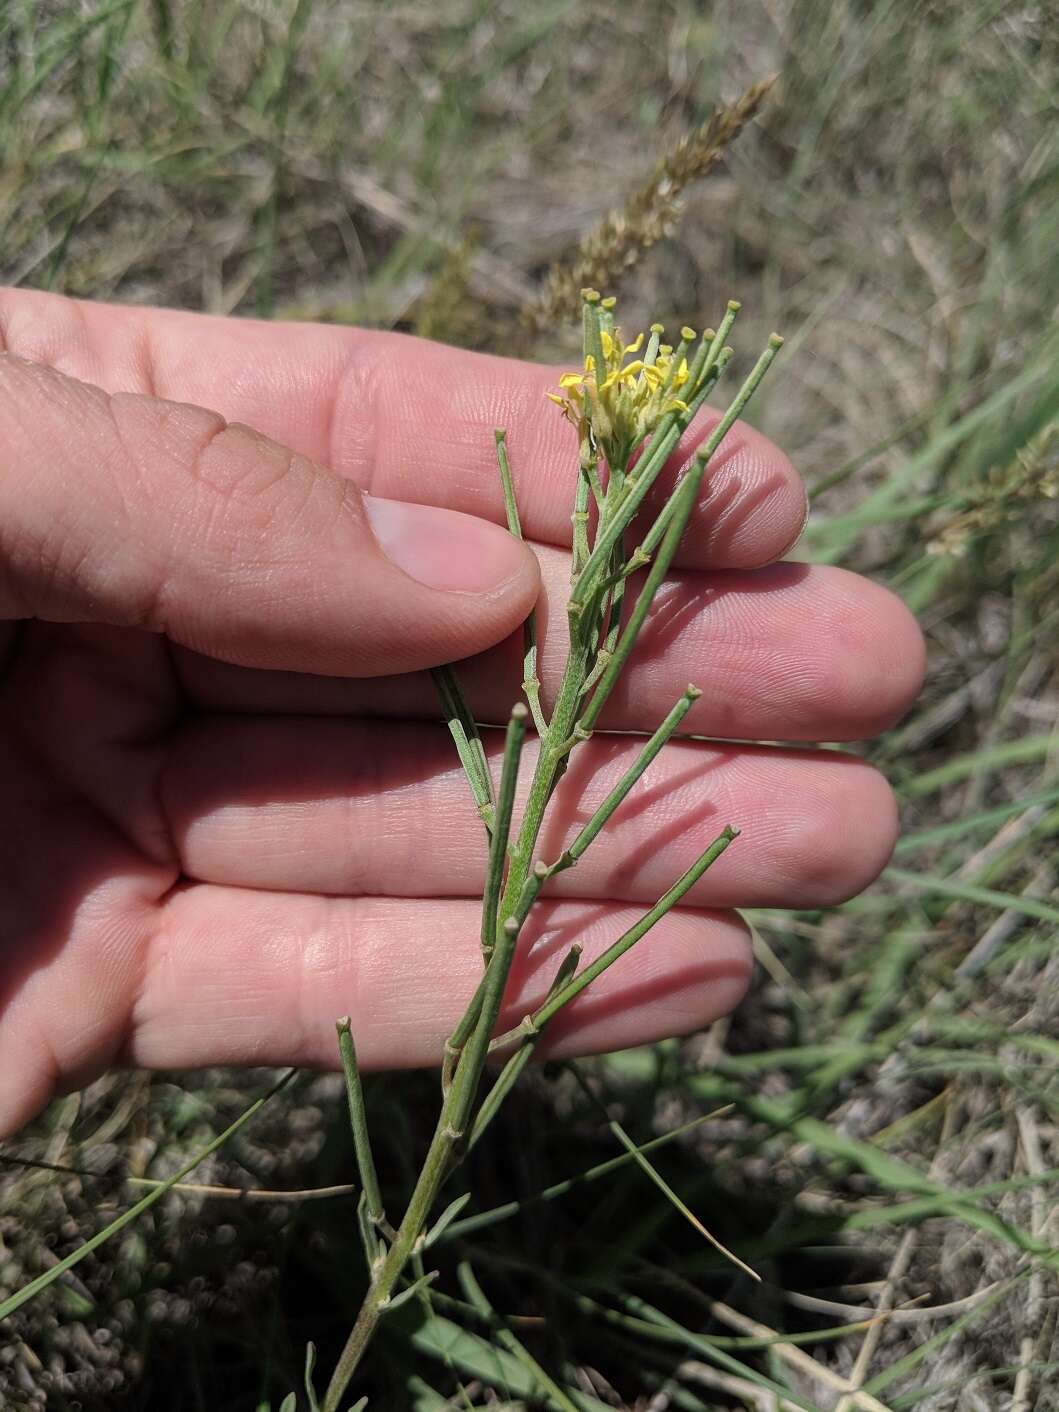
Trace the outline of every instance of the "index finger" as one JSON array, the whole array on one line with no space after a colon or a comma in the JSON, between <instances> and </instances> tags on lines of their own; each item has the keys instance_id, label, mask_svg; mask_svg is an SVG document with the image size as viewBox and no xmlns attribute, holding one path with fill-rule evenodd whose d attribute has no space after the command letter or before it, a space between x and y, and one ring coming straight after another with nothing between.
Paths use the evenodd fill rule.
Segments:
<instances>
[{"instance_id":1,"label":"index finger","mask_svg":"<svg viewBox=\"0 0 1059 1412\"><path fill-rule=\"evenodd\" d=\"M32 291L0 290L0 348L112 391L140 392L208 407L231 421L241 422L350 478L369 494L457 510L504 524L505 515L495 462L493 428L506 427L523 526L529 540L568 546L577 454L574 433L545 395L556 386L556 369L452 348L405 335L331 326L234 319L165 310L86 303ZM789 461L768 439L743 423L736 423L715 455L700 506L690 523L678 561L685 568L745 569L771 562L790 548L802 529L808 508L804 488ZM689 457L720 416L704 408L653 490L658 504Z\"/></svg>"}]
</instances>

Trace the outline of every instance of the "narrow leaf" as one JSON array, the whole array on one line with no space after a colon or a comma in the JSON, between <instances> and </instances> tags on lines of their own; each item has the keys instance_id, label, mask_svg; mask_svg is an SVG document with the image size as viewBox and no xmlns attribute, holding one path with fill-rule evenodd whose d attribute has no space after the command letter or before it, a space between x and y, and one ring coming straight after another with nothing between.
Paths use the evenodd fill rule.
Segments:
<instances>
[{"instance_id":1,"label":"narrow leaf","mask_svg":"<svg viewBox=\"0 0 1059 1412\"><path fill-rule=\"evenodd\" d=\"M468 1203L471 1199L472 1193L466 1192L456 1198L448 1205L423 1239L422 1249L426 1250L443 1236L446 1230Z\"/></svg>"},{"instance_id":2,"label":"narrow leaf","mask_svg":"<svg viewBox=\"0 0 1059 1412\"><path fill-rule=\"evenodd\" d=\"M313 1374L316 1362L316 1347L311 1341L307 1344L304 1371L304 1385L308 1401L310 1412L319 1412L319 1406L313 1382Z\"/></svg>"}]
</instances>

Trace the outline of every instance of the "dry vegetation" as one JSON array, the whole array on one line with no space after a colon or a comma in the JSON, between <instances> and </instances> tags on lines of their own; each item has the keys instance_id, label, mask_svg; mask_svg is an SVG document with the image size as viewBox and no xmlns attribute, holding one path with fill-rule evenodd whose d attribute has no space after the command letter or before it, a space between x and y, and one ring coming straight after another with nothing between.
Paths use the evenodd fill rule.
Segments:
<instances>
[{"instance_id":1,"label":"dry vegetation","mask_svg":"<svg viewBox=\"0 0 1059 1412\"><path fill-rule=\"evenodd\" d=\"M629 1166L544 1203L526 1198L619 1152L597 1106L569 1073L538 1075L467 1175L472 1199L446 1247L434 1318L397 1317L377 1350L371 1408L555 1405L456 1296L455 1261L469 1253L495 1304L580 1407L1044 1412L1059 1405L1059 1082L1057 629L1059 625L1059 346L1054 321L1059 290L1059 31L1046 3L671 0L649 7L557 3L284 3L9 0L0 9L0 270L6 279L90 296L411 328L481 348L565 354L561 339L528 332L552 268L649 177L661 155L758 79L779 73L762 111L707 179L687 187L673 232L615 280L629 319L707 322L731 292L744 299L747 347L778 326L797 351L755 410L758 422L789 451L815 491L815 517L801 553L872 571L920 612L932 651L929 685L911 718L868 750L899 786L907 829L892 870L865 897L825 914L758 914L760 982L739 1015L703 1036L581 1067L590 1087L640 1142L727 1102L735 1107L652 1155L678 1192L767 1277L760 1289L733 1275ZM273 1408L297 1382L307 1337L329 1358L357 1301L355 1236L343 1201L238 1200L174 1194L7 1324L0 1346L0 1403L9 1408ZM265 1075L113 1078L59 1103L4 1153L78 1171L0 1170L0 1288L10 1292L130 1201L129 1176L163 1177L262 1089ZM287 1189L349 1181L352 1165L336 1081L305 1076L196 1176L199 1181ZM369 1090L385 1181L407 1182L427 1082L413 1076ZM520 1212L475 1234L475 1215L518 1199Z\"/></svg>"}]
</instances>

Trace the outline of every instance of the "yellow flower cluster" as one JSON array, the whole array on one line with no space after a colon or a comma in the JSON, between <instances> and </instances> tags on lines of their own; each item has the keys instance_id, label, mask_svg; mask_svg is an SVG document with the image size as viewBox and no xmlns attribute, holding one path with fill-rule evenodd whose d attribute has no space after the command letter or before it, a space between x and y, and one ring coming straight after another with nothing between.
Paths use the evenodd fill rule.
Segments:
<instances>
[{"instance_id":1,"label":"yellow flower cluster","mask_svg":"<svg viewBox=\"0 0 1059 1412\"><path fill-rule=\"evenodd\" d=\"M644 357L637 357L644 345L644 334L639 334L630 344L623 343L619 329L602 329L600 334L604 365L602 377L597 376L596 359L587 353L583 371L563 374L558 381L565 395L547 394L578 429L582 440L588 428L611 467L623 467L631 454L671 410L689 410L679 394L689 379L688 362L679 349L679 361L670 345L661 343L662 325L652 325ZM694 330L683 329L683 349L695 338Z\"/></svg>"}]
</instances>

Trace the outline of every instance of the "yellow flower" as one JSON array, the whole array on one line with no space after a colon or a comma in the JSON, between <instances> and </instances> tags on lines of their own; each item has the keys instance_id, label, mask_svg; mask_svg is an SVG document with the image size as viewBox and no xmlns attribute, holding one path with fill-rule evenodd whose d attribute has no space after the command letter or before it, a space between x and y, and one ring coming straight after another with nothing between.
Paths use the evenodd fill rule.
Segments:
<instances>
[{"instance_id":1,"label":"yellow flower","mask_svg":"<svg viewBox=\"0 0 1059 1412\"><path fill-rule=\"evenodd\" d=\"M624 468L633 452L671 410L689 410L679 394L689 379L688 360L682 355L676 364L672 347L660 343L661 326L653 324L649 343L643 357L636 357L644 347L643 332L626 345L618 328L600 330L604 367L598 377L593 355L586 355L583 370L561 374L558 384L565 395L547 394L578 430L583 441L588 429L611 467Z\"/></svg>"}]
</instances>

